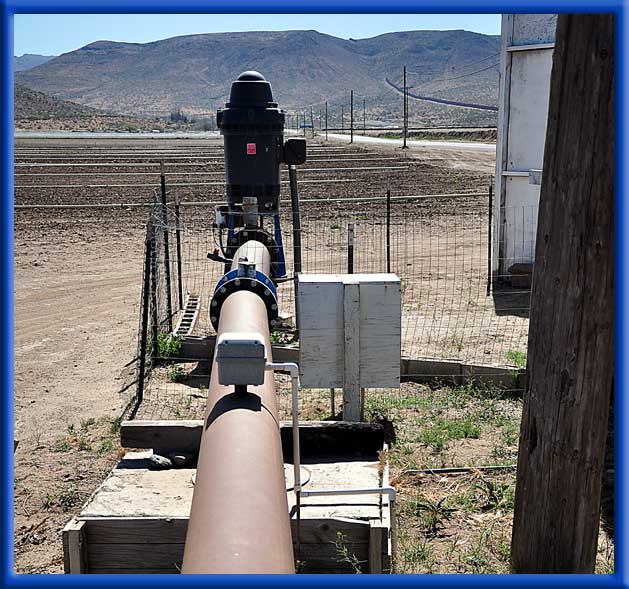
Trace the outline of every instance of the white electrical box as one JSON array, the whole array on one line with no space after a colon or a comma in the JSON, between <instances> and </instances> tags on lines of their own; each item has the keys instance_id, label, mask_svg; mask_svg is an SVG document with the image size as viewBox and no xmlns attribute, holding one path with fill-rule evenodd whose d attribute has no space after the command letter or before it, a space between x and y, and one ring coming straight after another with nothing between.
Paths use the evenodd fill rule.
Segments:
<instances>
[{"instance_id":1,"label":"white electrical box","mask_svg":"<svg viewBox=\"0 0 629 589\"><path fill-rule=\"evenodd\" d=\"M401 296L400 279L394 274L299 274L297 281L297 311L300 345L300 385L305 388L345 388L349 384L366 388L382 388L399 387L400 379L401 332Z\"/></svg>"}]
</instances>

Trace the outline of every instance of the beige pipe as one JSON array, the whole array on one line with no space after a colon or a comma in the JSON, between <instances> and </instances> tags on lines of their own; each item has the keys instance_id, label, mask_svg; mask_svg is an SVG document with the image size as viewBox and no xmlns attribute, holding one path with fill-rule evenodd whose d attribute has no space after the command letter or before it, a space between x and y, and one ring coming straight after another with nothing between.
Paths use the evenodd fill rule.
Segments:
<instances>
[{"instance_id":1,"label":"beige pipe","mask_svg":"<svg viewBox=\"0 0 629 589\"><path fill-rule=\"evenodd\" d=\"M247 396L234 394L233 388L218 385L216 368L213 363L205 422L205 428L202 438L182 569L183 574L230 573L294 573L294 560L280 437L275 385L272 371L266 371L264 385L249 388ZM266 308L260 297L248 291L239 291L229 296L223 304L220 317L218 335L224 332L257 332L263 336L268 363L272 359ZM269 275L269 253L261 243L249 242L239 249L234 259L234 268L243 254L256 263L257 269Z\"/></svg>"}]
</instances>

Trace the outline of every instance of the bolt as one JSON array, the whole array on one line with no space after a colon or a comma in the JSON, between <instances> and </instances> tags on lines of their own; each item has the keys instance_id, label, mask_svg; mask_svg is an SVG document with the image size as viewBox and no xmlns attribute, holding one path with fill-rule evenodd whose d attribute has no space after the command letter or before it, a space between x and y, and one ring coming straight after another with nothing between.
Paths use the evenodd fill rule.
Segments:
<instances>
[{"instance_id":1,"label":"bolt","mask_svg":"<svg viewBox=\"0 0 629 589\"><path fill-rule=\"evenodd\" d=\"M238 286L240 285L240 279L236 279L235 281L235 285Z\"/></svg>"},{"instance_id":2,"label":"bolt","mask_svg":"<svg viewBox=\"0 0 629 589\"><path fill-rule=\"evenodd\" d=\"M264 294L265 296L269 296L270 295L270 291L269 289L265 289Z\"/></svg>"},{"instance_id":3,"label":"bolt","mask_svg":"<svg viewBox=\"0 0 629 589\"><path fill-rule=\"evenodd\" d=\"M211 306L214 307L218 306L217 305L217 301L216 300L212 300L211 302Z\"/></svg>"},{"instance_id":4,"label":"bolt","mask_svg":"<svg viewBox=\"0 0 629 589\"><path fill-rule=\"evenodd\" d=\"M217 322L217 317L215 316L211 316L211 321L213 324Z\"/></svg>"},{"instance_id":5,"label":"bolt","mask_svg":"<svg viewBox=\"0 0 629 589\"><path fill-rule=\"evenodd\" d=\"M220 291L223 294L225 294L227 291L225 287L222 287Z\"/></svg>"},{"instance_id":6,"label":"bolt","mask_svg":"<svg viewBox=\"0 0 629 589\"><path fill-rule=\"evenodd\" d=\"M275 311L276 309L277 311L277 304L272 304L271 307L271 309Z\"/></svg>"},{"instance_id":7,"label":"bolt","mask_svg":"<svg viewBox=\"0 0 629 589\"><path fill-rule=\"evenodd\" d=\"M255 280L251 280L251 285L252 287L256 287L257 285L257 281Z\"/></svg>"}]
</instances>

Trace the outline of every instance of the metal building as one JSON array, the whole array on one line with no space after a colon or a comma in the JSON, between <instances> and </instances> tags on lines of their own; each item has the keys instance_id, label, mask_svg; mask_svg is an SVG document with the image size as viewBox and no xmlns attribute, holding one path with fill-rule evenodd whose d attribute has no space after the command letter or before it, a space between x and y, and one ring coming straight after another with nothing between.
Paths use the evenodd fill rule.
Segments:
<instances>
[{"instance_id":1,"label":"metal building","mask_svg":"<svg viewBox=\"0 0 629 589\"><path fill-rule=\"evenodd\" d=\"M507 276L510 268L517 263L533 263L534 257L538 208L548 109L550 83L557 14L506 14L502 16L498 131L497 138L493 241L493 270L494 280Z\"/></svg>"}]
</instances>

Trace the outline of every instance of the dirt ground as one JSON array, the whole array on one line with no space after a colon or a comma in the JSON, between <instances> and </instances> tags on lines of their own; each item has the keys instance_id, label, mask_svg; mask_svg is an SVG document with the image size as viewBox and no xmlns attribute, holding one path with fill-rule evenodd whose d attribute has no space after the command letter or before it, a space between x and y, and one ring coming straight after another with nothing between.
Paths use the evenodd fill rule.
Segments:
<instances>
[{"instance_id":1,"label":"dirt ground","mask_svg":"<svg viewBox=\"0 0 629 589\"><path fill-rule=\"evenodd\" d=\"M135 356L146 209L122 207L113 209L17 209L15 215L15 438L20 443L15 453L15 571L23 573L62 573L61 530L87 496L94 491L118 457L117 424L129 396L120 390L129 383L129 369L125 367ZM15 204L147 203L152 200L155 186L120 186L126 184L156 183L155 174L130 176L124 163L166 160L171 172L222 171L215 162L203 162L194 153L218 152L218 143L211 145L192 140L123 140L21 139L16 142L16 173L36 176L16 176ZM400 175L362 172L349 183L334 182L342 174L301 173L302 179L321 178L326 184L302 184L301 198L328 198L359 194L382 194L388 187L402 194L457 192L486 186L493 171L493 155L482 152L420 150L401 156L399 151L385 148L349 148L332 144L333 149L313 153L309 166L334 167L365 166L374 155L380 165L414 159L412 173ZM182 200L221 200L222 186L178 186ZM71 167L91 176L41 176L66 173L69 168L58 164L97 162L115 163L109 167ZM347 152L364 162L338 162L340 155ZM93 186L76 188L68 185L80 183Z\"/></svg>"}]
</instances>

